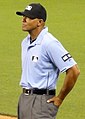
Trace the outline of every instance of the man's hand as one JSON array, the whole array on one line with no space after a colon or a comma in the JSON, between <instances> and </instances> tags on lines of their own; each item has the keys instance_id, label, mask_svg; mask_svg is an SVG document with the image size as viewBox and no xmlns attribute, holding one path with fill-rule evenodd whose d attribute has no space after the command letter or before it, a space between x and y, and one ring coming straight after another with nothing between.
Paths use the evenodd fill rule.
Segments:
<instances>
[{"instance_id":1,"label":"man's hand","mask_svg":"<svg viewBox=\"0 0 85 119\"><path fill-rule=\"evenodd\" d=\"M59 107L62 103L62 101L59 97L55 96L54 97L46 101L49 102L47 103L53 102L55 106Z\"/></svg>"}]
</instances>

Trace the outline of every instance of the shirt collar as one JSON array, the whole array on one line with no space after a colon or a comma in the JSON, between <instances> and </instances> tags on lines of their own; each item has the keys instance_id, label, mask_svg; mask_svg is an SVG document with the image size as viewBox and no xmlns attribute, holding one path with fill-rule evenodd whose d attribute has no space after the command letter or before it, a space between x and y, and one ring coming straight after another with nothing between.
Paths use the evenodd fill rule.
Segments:
<instances>
[{"instance_id":1,"label":"shirt collar","mask_svg":"<svg viewBox=\"0 0 85 119\"><path fill-rule=\"evenodd\" d=\"M42 41L44 36L48 31L48 27L44 27L44 28L40 33L37 38L35 42L36 42L37 46L39 43L40 45Z\"/></svg>"},{"instance_id":2,"label":"shirt collar","mask_svg":"<svg viewBox=\"0 0 85 119\"><path fill-rule=\"evenodd\" d=\"M44 27L44 28L40 33L36 39L31 45L30 43L30 46L39 45L40 45L42 41L44 36L48 31L48 27ZM30 35L28 35L27 40L31 41L30 40Z\"/></svg>"}]
</instances>

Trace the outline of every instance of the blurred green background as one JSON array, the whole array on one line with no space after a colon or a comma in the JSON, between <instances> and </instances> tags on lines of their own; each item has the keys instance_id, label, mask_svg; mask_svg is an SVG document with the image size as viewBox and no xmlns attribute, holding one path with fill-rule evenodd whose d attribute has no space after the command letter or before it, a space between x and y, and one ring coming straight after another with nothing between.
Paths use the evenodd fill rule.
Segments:
<instances>
[{"instance_id":1,"label":"blurred green background","mask_svg":"<svg viewBox=\"0 0 85 119\"><path fill-rule=\"evenodd\" d=\"M19 83L21 75L21 42L23 39L27 34L21 30L21 22L22 18L16 15L16 11L20 10L21 11L30 3L34 2L38 2L45 6L47 10L48 16L46 24L49 28L49 32L51 32L64 46L72 55L77 62L81 71L81 76L80 74L79 79L76 84L74 88L71 92L66 98L66 99L61 106L58 113L57 118L58 119L76 119L74 118L81 119L85 119L85 85L84 87L85 81L84 77L85 75L85 25L85 0L34 0L29 0L31 1L25 0L0 0L0 113L3 114L17 115L17 105L19 96L21 92L21 88L19 85ZM59 79L58 86L58 92L63 82L64 76L66 74L61 74Z\"/></svg>"}]
</instances>

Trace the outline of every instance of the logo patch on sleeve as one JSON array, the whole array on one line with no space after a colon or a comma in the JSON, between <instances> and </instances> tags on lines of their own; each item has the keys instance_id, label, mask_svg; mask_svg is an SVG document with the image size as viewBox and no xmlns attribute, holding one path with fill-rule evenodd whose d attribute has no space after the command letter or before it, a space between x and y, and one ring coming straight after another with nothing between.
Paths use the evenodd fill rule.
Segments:
<instances>
[{"instance_id":1,"label":"logo patch on sleeve","mask_svg":"<svg viewBox=\"0 0 85 119\"><path fill-rule=\"evenodd\" d=\"M70 59L71 58L73 57L69 54L71 53L68 53L63 56L62 57L62 58L64 62Z\"/></svg>"}]
</instances>

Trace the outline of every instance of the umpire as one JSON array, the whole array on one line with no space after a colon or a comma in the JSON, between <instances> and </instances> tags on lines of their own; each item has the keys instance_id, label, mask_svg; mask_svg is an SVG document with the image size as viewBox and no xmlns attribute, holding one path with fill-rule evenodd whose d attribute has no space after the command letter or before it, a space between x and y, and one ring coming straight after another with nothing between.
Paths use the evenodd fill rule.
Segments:
<instances>
[{"instance_id":1,"label":"umpire","mask_svg":"<svg viewBox=\"0 0 85 119\"><path fill-rule=\"evenodd\" d=\"M22 47L22 72L20 84L23 90L23 92L20 97L19 99L18 108L18 119L55 119L59 108L65 98L69 92L70 92L74 85L80 73L77 64L70 54L62 45L52 34L48 32L48 28L45 25L47 14L45 9L41 4L37 3L32 3L27 6L24 11L20 12L16 12L17 15L23 16L22 19L22 29L23 31L27 31L29 33L27 37L23 40L21 45ZM58 93L57 97L56 94L56 86L58 79L59 75L61 72L65 72L66 74L65 76L63 85Z\"/></svg>"}]
</instances>

